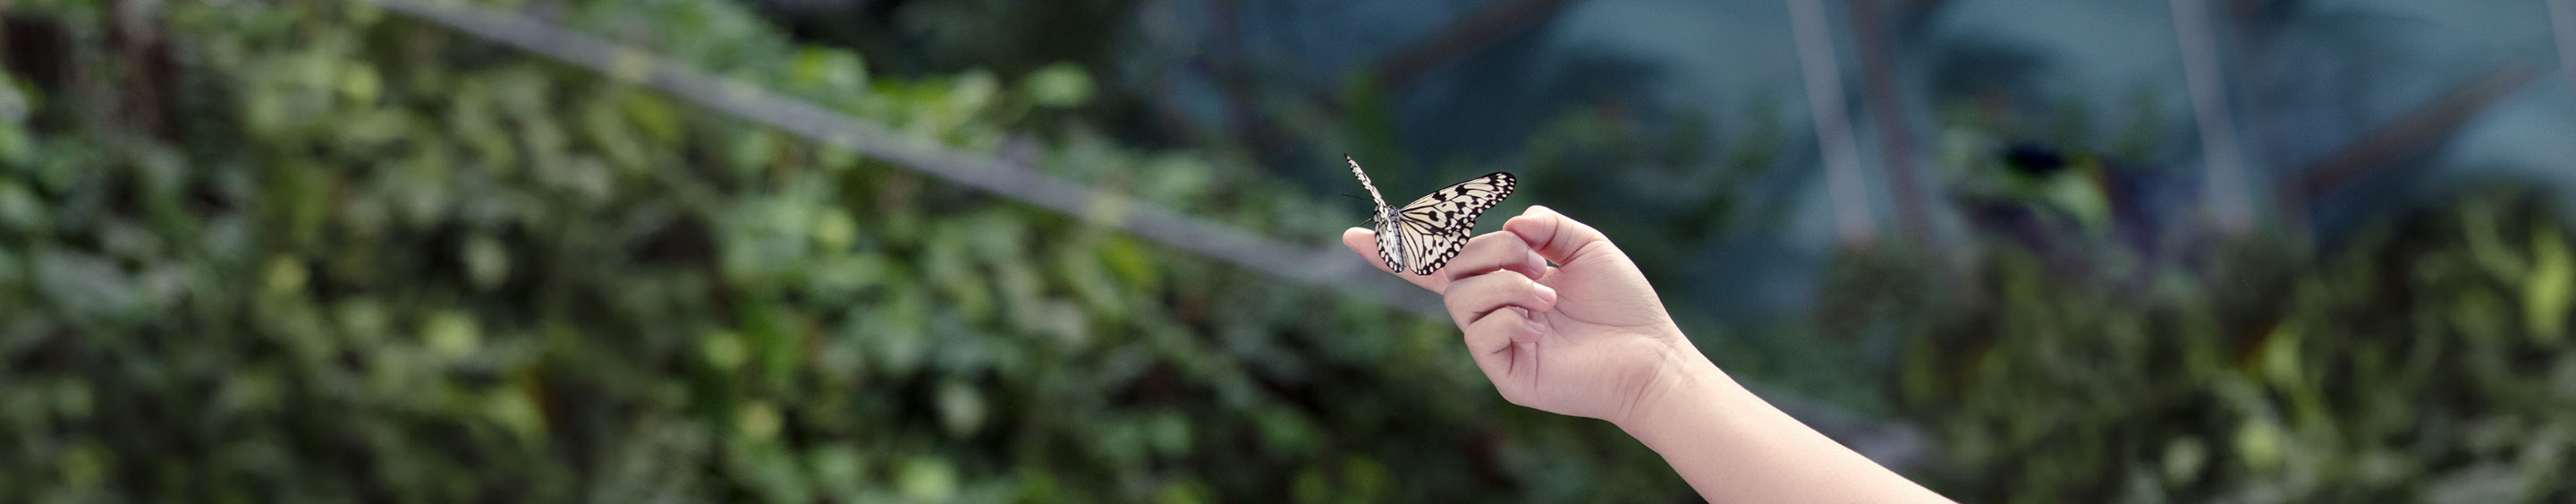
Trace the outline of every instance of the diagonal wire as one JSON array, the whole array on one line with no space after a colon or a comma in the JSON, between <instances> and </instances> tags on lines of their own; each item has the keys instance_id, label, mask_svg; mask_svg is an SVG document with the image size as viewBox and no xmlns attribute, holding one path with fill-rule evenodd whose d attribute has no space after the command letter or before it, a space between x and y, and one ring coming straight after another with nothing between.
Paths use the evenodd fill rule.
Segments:
<instances>
[{"instance_id":1,"label":"diagonal wire","mask_svg":"<svg viewBox=\"0 0 2576 504\"><path fill-rule=\"evenodd\" d=\"M565 30L543 21L450 0L361 0L400 13L595 71L621 81L640 83L689 102L945 180L1084 219L1096 225L1123 230L1169 246L1281 278L1338 291L1411 312L1446 319L1446 312L1431 294L1386 275L1336 245L1321 248L1294 245L1177 212L1112 191L1096 189L993 156L960 151L925 138L898 133L880 124L852 117L739 80L712 75L637 49Z\"/></svg>"}]
</instances>

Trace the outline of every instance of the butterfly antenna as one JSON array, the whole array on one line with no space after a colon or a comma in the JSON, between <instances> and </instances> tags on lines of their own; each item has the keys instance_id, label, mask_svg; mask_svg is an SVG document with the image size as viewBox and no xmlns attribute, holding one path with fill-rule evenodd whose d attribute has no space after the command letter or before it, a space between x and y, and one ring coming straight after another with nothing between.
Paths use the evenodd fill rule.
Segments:
<instances>
[{"instance_id":1,"label":"butterfly antenna","mask_svg":"<svg viewBox=\"0 0 2576 504\"><path fill-rule=\"evenodd\" d=\"M1374 212L1372 212L1372 216L1368 219L1364 220L1363 223L1368 227L1374 227L1377 222ZM1348 194L1342 194L1343 196L1363 201L1374 203L1374 201Z\"/></svg>"}]
</instances>

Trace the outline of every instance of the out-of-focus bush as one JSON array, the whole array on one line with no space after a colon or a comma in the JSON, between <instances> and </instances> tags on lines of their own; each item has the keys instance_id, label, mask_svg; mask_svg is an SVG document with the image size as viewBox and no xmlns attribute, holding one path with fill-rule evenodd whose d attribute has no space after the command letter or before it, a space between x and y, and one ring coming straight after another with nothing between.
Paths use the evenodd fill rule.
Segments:
<instances>
[{"instance_id":1,"label":"out-of-focus bush","mask_svg":"<svg viewBox=\"0 0 2576 504\"><path fill-rule=\"evenodd\" d=\"M1960 302L1907 313L1896 325L1911 331L1895 391L1899 405L1941 439L1947 459L1927 464L1928 481L1955 499L2000 502L2563 502L2576 497L2565 469L2576 454L2576 350L2569 326L2576 276L2568 226L2541 197L2518 190L2484 190L2398 216L2319 255L2290 249L2263 237L2222 253L2160 266L2110 262L2076 272L2012 249L1981 261Z\"/></svg>"},{"instance_id":2,"label":"out-of-focus bush","mask_svg":"<svg viewBox=\"0 0 2576 504\"><path fill-rule=\"evenodd\" d=\"M1499 401L1465 360L1447 324L1280 283L675 103L648 91L349 1L254 2L21 2L8 7L10 76L0 103L0 435L0 501L167 500L230 502L679 501L748 500L788 502L1670 500L1688 492L1655 457L1603 424L1530 412ZM870 79L860 54L794 46L728 1L548 2L540 15L974 151L1021 144L1042 169L1241 226L1324 243L1359 214L1274 190L1228 152L1145 153L1122 148L1052 111L1081 105L1089 83L1079 67L1053 66L1020 77L978 72L909 81Z\"/></svg>"}]
</instances>

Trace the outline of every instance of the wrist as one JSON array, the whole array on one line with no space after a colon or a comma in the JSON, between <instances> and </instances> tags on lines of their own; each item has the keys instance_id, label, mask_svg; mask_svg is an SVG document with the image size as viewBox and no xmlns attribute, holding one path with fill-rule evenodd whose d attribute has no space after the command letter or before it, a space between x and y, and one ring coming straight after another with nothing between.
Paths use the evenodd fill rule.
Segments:
<instances>
[{"instance_id":1,"label":"wrist","mask_svg":"<svg viewBox=\"0 0 2576 504\"><path fill-rule=\"evenodd\" d=\"M1673 339L1679 343L1664 353L1655 372L1619 416L1609 420L1633 437L1651 445L1660 434L1672 430L1673 419L1693 417L1700 414L1697 410L1726 400L1728 388L1741 389L1740 385L1718 368L1685 339L1677 336Z\"/></svg>"}]
</instances>

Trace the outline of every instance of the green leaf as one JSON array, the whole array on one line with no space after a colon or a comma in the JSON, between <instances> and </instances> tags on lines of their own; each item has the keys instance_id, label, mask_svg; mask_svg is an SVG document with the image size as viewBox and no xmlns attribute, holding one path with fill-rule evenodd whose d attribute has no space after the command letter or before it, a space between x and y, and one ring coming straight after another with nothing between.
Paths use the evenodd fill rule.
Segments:
<instances>
[{"instance_id":1,"label":"green leaf","mask_svg":"<svg viewBox=\"0 0 2576 504\"><path fill-rule=\"evenodd\" d=\"M2503 211L2490 202L2478 201L2463 206L2460 212L2461 225L2468 250L2479 266L2496 278L2508 281L2523 277L2529 265L2513 254L2500 235L2502 231L2496 213Z\"/></svg>"},{"instance_id":2,"label":"green leaf","mask_svg":"<svg viewBox=\"0 0 2576 504\"><path fill-rule=\"evenodd\" d=\"M509 277L511 267L509 256L499 243L487 235L476 234L466 240L459 252L460 262L466 267L468 279L478 289L488 291L498 286Z\"/></svg>"},{"instance_id":3,"label":"green leaf","mask_svg":"<svg viewBox=\"0 0 2576 504\"><path fill-rule=\"evenodd\" d=\"M339 68L340 74L336 80L339 84L338 89L345 99L361 106L372 105L379 99L382 88L382 81L373 67L362 62L349 62Z\"/></svg>"},{"instance_id":4,"label":"green leaf","mask_svg":"<svg viewBox=\"0 0 2576 504\"><path fill-rule=\"evenodd\" d=\"M2526 277L2523 291L2525 323L2533 339L2544 344L2553 344L2566 338L2571 301L2576 301L2576 258L2572 258L2566 239L2555 227L2543 226L2535 230L2532 244L2534 261L2530 275Z\"/></svg>"},{"instance_id":5,"label":"green leaf","mask_svg":"<svg viewBox=\"0 0 2576 504\"><path fill-rule=\"evenodd\" d=\"M775 439L782 430L783 420L777 409L765 401L750 401L738 406L735 422L739 436L746 440L757 442L765 442Z\"/></svg>"},{"instance_id":6,"label":"green leaf","mask_svg":"<svg viewBox=\"0 0 2576 504\"><path fill-rule=\"evenodd\" d=\"M807 470L818 484L845 498L855 495L862 487L869 486L867 458L857 449L846 443L835 443L821 446L806 452Z\"/></svg>"},{"instance_id":7,"label":"green leaf","mask_svg":"<svg viewBox=\"0 0 2576 504\"><path fill-rule=\"evenodd\" d=\"M50 217L41 200L26 186L9 179L0 179L0 229L7 229L16 234L39 235L50 234Z\"/></svg>"},{"instance_id":8,"label":"green leaf","mask_svg":"<svg viewBox=\"0 0 2576 504\"><path fill-rule=\"evenodd\" d=\"M451 362L465 358L476 352L481 345L481 331L475 318L466 312L449 310L440 312L427 319L421 329L422 340L428 350L440 360Z\"/></svg>"},{"instance_id":9,"label":"green leaf","mask_svg":"<svg viewBox=\"0 0 2576 504\"><path fill-rule=\"evenodd\" d=\"M545 420L528 388L520 385L495 390L487 396L485 410L492 420L523 440L533 443L542 441L546 434Z\"/></svg>"},{"instance_id":10,"label":"green leaf","mask_svg":"<svg viewBox=\"0 0 2576 504\"><path fill-rule=\"evenodd\" d=\"M1091 77L1081 66L1070 63L1057 63L1040 68L1026 76L1022 84L1023 92L1031 102L1040 106L1058 108L1069 108L1082 105L1090 101L1095 93Z\"/></svg>"},{"instance_id":11,"label":"green leaf","mask_svg":"<svg viewBox=\"0 0 2576 504\"><path fill-rule=\"evenodd\" d=\"M951 436L961 438L971 437L981 429L987 419L988 409L982 392L972 385L958 380L944 380L938 390L936 403L943 429Z\"/></svg>"},{"instance_id":12,"label":"green leaf","mask_svg":"<svg viewBox=\"0 0 2576 504\"><path fill-rule=\"evenodd\" d=\"M2287 451L2287 435L2279 425L2266 419L2241 420L2233 436L2236 457L2246 468L2257 473L2268 473L2280 467Z\"/></svg>"},{"instance_id":13,"label":"green leaf","mask_svg":"<svg viewBox=\"0 0 2576 504\"><path fill-rule=\"evenodd\" d=\"M853 93L865 91L869 78L868 71L859 54L844 50L808 48L798 50L790 66L792 82L812 86L826 92Z\"/></svg>"},{"instance_id":14,"label":"green leaf","mask_svg":"<svg viewBox=\"0 0 2576 504\"><path fill-rule=\"evenodd\" d=\"M749 359L749 351L743 337L734 331L718 330L709 333L700 339L700 351L709 365L720 371L731 373L741 368Z\"/></svg>"},{"instance_id":15,"label":"green leaf","mask_svg":"<svg viewBox=\"0 0 2576 504\"><path fill-rule=\"evenodd\" d=\"M898 469L894 477L894 485L902 495L915 502L945 502L954 498L959 490L959 477L955 468L946 460L925 456L916 456L904 462Z\"/></svg>"}]
</instances>

